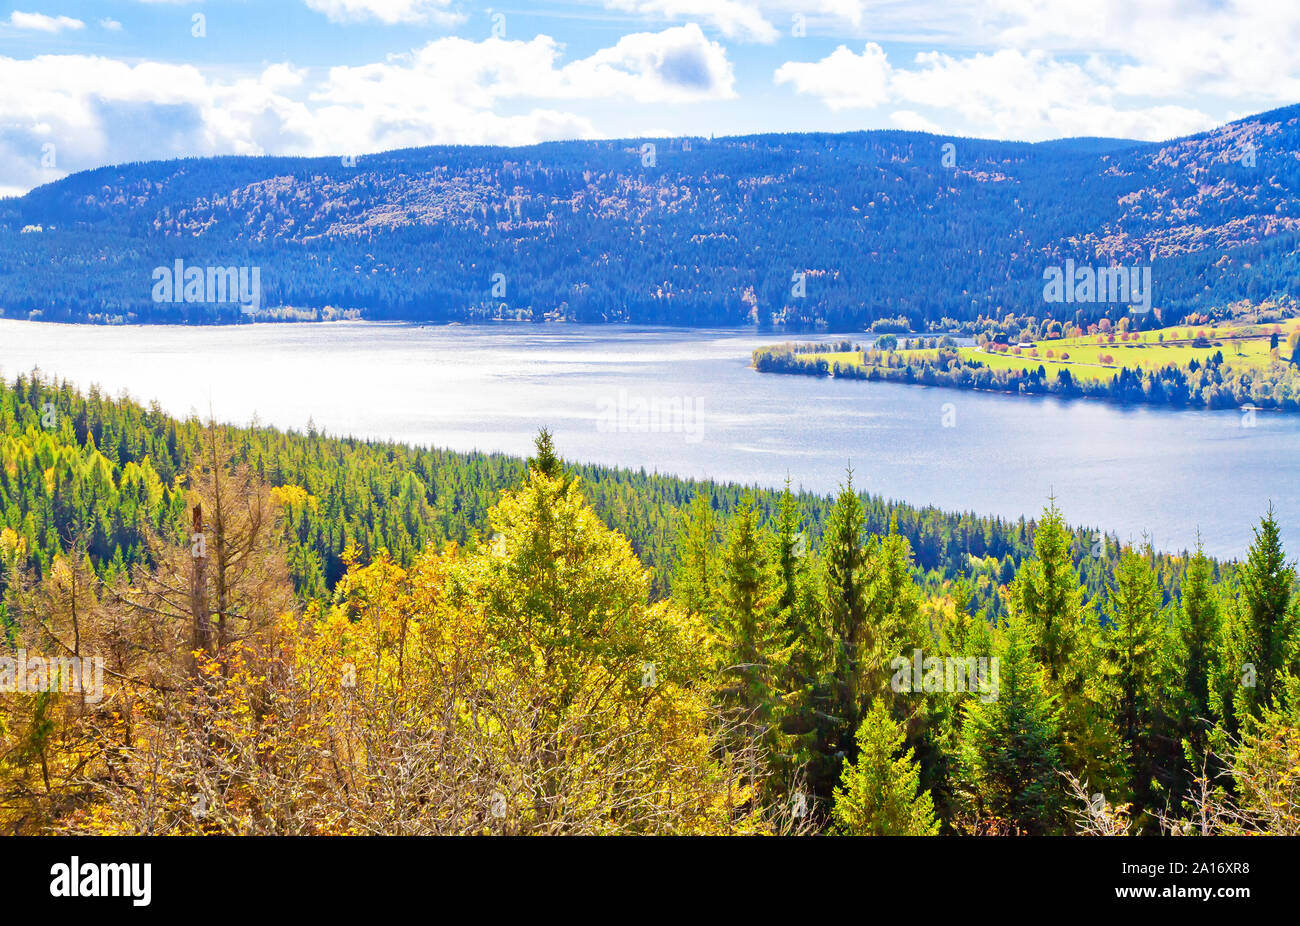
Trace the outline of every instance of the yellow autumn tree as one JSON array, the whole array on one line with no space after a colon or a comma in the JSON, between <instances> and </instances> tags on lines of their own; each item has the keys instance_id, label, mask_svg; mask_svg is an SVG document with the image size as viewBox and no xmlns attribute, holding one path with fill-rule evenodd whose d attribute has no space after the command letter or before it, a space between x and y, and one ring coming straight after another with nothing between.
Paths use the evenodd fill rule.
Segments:
<instances>
[{"instance_id":1,"label":"yellow autumn tree","mask_svg":"<svg viewBox=\"0 0 1300 926\"><path fill-rule=\"evenodd\" d=\"M649 597L649 576L623 537L603 526L570 478L532 470L519 490L505 494L490 514L491 528L478 549L427 549L405 570L381 553L366 565L352 562L328 609L284 610L276 621L256 624L213 654L197 654L194 674L175 687L141 686L133 729L104 726L102 739L115 742L111 766L94 781L96 800L64 821L64 831L112 833L343 834L540 834L761 832L772 828L751 793L761 772L751 755L727 753L708 678L709 627L700 619Z\"/></svg>"}]
</instances>

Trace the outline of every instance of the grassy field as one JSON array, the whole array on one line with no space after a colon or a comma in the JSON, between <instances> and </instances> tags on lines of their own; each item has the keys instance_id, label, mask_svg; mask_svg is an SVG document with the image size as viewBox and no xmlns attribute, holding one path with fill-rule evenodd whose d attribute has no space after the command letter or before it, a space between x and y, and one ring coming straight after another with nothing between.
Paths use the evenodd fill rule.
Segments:
<instances>
[{"instance_id":1,"label":"grassy field","mask_svg":"<svg viewBox=\"0 0 1300 926\"><path fill-rule=\"evenodd\" d=\"M1023 346L1010 345L1006 352L972 347L958 348L962 358L996 369L1027 370L1043 366L1051 378L1060 370L1067 369L1078 380L1110 380L1122 367L1148 369L1171 366L1185 369L1193 359L1202 364L1217 352L1222 352L1225 366L1262 369L1275 362L1270 351L1270 338L1275 326L1269 325L1198 327L1175 326L1131 334L1123 341L1117 333L1113 343L1098 343L1098 336L1090 335L1033 342ZM864 366L862 355L855 352L809 354L809 358L825 359L832 367L838 362L846 366ZM1291 333L1300 329L1300 318L1279 323L1279 360L1290 360L1287 340ZM935 357L934 349L896 350L905 361L920 361ZM1202 330L1210 342L1210 346L1196 347L1192 342Z\"/></svg>"}]
</instances>

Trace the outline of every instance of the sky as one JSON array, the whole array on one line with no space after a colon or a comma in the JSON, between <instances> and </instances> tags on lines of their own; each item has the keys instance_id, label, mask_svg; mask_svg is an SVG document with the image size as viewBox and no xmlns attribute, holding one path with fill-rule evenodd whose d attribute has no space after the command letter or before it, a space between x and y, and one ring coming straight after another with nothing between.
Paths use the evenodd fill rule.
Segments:
<instances>
[{"instance_id":1,"label":"sky","mask_svg":"<svg viewBox=\"0 0 1300 926\"><path fill-rule=\"evenodd\" d=\"M596 0L477 3L469 0L21 0L0 3L0 195L16 195L79 170L131 161L228 154L345 155L431 144L528 144L546 140L902 128L955 136L1030 140L1089 135L1159 140L1184 135L1300 100L1300 2L1279 0Z\"/></svg>"}]
</instances>

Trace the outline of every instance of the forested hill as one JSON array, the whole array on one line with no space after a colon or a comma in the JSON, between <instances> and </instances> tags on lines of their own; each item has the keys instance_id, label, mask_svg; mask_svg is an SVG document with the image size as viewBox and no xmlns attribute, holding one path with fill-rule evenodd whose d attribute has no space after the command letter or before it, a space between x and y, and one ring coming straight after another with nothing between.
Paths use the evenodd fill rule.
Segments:
<instances>
[{"instance_id":1,"label":"forested hill","mask_svg":"<svg viewBox=\"0 0 1300 926\"><path fill-rule=\"evenodd\" d=\"M911 325L1009 312L1077 314L1079 304L1043 305L1043 269L1065 261L1153 265L1155 305L1178 316L1188 311L1300 290L1297 232L1300 218L1300 105L1241 120L1204 134L1161 144L1090 138L1034 144L973 140L895 131L552 143L523 148L433 147L341 158L227 157L125 165L83 172L0 204L0 306L6 317L101 321L228 322L251 317L232 301L155 301L154 268L184 266L258 268L262 317L302 317L325 307L355 309L369 317L443 321L512 317L700 325L779 321L855 330L877 319L906 316Z\"/></svg>"},{"instance_id":2,"label":"forested hill","mask_svg":"<svg viewBox=\"0 0 1300 926\"><path fill-rule=\"evenodd\" d=\"M54 556L78 536L95 571L112 578L145 560L150 534L182 538L186 515L186 474L196 465L203 428L196 419L179 421L152 407L22 375L11 385L0 378L0 531L11 529L38 575L46 575ZM327 595L344 573L349 549L363 563L383 551L404 567L427 545L477 545L489 534L488 511L505 489L519 484L525 461L496 454L466 453L252 427L225 429L239 460L276 491L287 511L287 561L297 591L307 599ZM1037 522L944 512L862 495L863 529L883 535L893 527L909 542L917 577L926 589L936 592L958 577L970 579L973 596L991 619L1004 612L1000 591L1033 548ZM666 596L676 561L681 512L697 497L705 497L720 520L727 520L748 495L765 524L777 519L781 492L589 465L569 465L601 519L624 535L650 572L652 593ZM1071 535L1071 555L1091 596L1102 596L1120 545L1117 537L1078 527ZM793 497L809 549L819 548L834 498L798 491ZM1155 555L1165 587L1177 592L1187 556ZM0 595L6 585L0 569Z\"/></svg>"}]
</instances>

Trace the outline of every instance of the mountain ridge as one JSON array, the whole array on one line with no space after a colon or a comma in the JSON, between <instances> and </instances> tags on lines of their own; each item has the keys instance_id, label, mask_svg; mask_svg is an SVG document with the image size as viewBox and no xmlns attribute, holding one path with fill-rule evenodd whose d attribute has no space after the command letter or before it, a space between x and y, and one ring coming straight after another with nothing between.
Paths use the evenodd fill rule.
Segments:
<instances>
[{"instance_id":1,"label":"mountain ridge","mask_svg":"<svg viewBox=\"0 0 1300 926\"><path fill-rule=\"evenodd\" d=\"M353 308L364 317L443 321L500 317L688 325L767 323L855 330L881 319L905 318L913 328L1001 313L1055 315L1064 309L1042 303L1042 269L1069 259L1100 264L1150 262L1163 315L1202 311L1236 301L1290 298L1300 287L1295 245L1300 229L1300 107L1297 103L1163 143L1089 136L1034 143L993 141L896 130L548 142L527 146L428 146L361 155L352 167L342 157L225 156L97 167L0 202L0 304L6 317L77 321L231 322L249 317L231 303L154 301L152 270L174 263L260 268L260 309ZM1126 306L1068 306L1069 317L1124 313Z\"/></svg>"}]
</instances>

